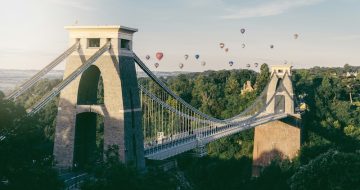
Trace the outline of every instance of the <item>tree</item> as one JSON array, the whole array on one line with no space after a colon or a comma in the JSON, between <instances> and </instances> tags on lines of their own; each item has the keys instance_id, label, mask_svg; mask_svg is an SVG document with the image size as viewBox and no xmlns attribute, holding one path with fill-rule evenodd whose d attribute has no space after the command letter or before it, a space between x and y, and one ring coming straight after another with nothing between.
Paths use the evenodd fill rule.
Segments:
<instances>
[{"instance_id":1,"label":"tree","mask_svg":"<svg viewBox=\"0 0 360 190\"><path fill-rule=\"evenodd\" d=\"M352 70L352 66L347 63L344 65L344 71L347 72L351 72Z\"/></svg>"},{"instance_id":2,"label":"tree","mask_svg":"<svg viewBox=\"0 0 360 190\"><path fill-rule=\"evenodd\" d=\"M360 185L360 154L356 153L345 153L331 150L310 161L307 165L303 166L290 178L289 183L292 190L316 190L321 189L328 190L336 190L359 189Z\"/></svg>"},{"instance_id":3,"label":"tree","mask_svg":"<svg viewBox=\"0 0 360 190\"><path fill-rule=\"evenodd\" d=\"M166 175L161 171L158 170L150 171L144 174L140 173L133 168L124 165L119 159L118 150L118 146L109 147L106 153L106 161L101 164L96 166L95 170L95 174L96 180L91 180L87 181L82 185L81 190L97 190L101 189L114 190L122 189L135 190L148 190L167 189L171 190L176 189L176 185L172 176Z\"/></svg>"},{"instance_id":4,"label":"tree","mask_svg":"<svg viewBox=\"0 0 360 190\"><path fill-rule=\"evenodd\" d=\"M194 184L194 189L204 190L233 189L246 189L247 184L250 180L251 176L251 159L244 157L240 159L229 159L225 160L214 157L197 158L191 157L181 156L178 158L179 162L179 166L185 173L191 183Z\"/></svg>"},{"instance_id":5,"label":"tree","mask_svg":"<svg viewBox=\"0 0 360 190\"><path fill-rule=\"evenodd\" d=\"M288 160L285 160L281 161L280 158L276 158L278 159L273 160L270 165L265 168L261 171L261 175L253 180L253 185L252 189L267 189L286 190L290 189L289 185L287 183L288 178L291 176L298 167L297 162L293 163Z\"/></svg>"},{"instance_id":6,"label":"tree","mask_svg":"<svg viewBox=\"0 0 360 190\"><path fill-rule=\"evenodd\" d=\"M49 143L45 136L44 132L35 118L26 116L25 109L21 106L13 103L7 100L0 99L0 159L0 189L10 190L21 189L60 189L64 186L58 178L57 172L52 167L53 162L51 150L47 146Z\"/></svg>"},{"instance_id":7,"label":"tree","mask_svg":"<svg viewBox=\"0 0 360 190\"><path fill-rule=\"evenodd\" d=\"M256 81L256 90L257 94L260 94L266 86L268 84L270 77L270 73L268 65L265 63L261 65L260 70L260 74L257 76Z\"/></svg>"},{"instance_id":8,"label":"tree","mask_svg":"<svg viewBox=\"0 0 360 190\"><path fill-rule=\"evenodd\" d=\"M183 74L182 74L174 78L170 79L169 84L170 82L170 88L178 95L187 102L190 103L192 100L192 94L193 84L191 80L189 80L187 76Z\"/></svg>"}]
</instances>

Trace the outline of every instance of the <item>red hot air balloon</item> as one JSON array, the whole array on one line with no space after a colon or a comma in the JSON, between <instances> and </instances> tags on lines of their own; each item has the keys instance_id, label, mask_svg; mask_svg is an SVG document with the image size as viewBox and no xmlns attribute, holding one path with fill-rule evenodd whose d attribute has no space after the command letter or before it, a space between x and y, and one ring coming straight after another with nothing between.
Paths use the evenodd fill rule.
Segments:
<instances>
[{"instance_id":1,"label":"red hot air balloon","mask_svg":"<svg viewBox=\"0 0 360 190\"><path fill-rule=\"evenodd\" d=\"M158 52L156 53L156 57L160 62L163 57L163 53L161 52Z\"/></svg>"}]
</instances>

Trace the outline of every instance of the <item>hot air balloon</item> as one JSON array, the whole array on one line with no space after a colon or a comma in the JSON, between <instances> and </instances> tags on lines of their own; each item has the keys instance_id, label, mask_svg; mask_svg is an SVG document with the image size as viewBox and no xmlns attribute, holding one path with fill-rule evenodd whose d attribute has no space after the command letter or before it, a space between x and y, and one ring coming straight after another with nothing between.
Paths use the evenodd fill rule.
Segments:
<instances>
[{"instance_id":1,"label":"hot air balloon","mask_svg":"<svg viewBox=\"0 0 360 190\"><path fill-rule=\"evenodd\" d=\"M252 66L249 64L247 64L246 67L250 68Z\"/></svg>"},{"instance_id":2,"label":"hot air balloon","mask_svg":"<svg viewBox=\"0 0 360 190\"><path fill-rule=\"evenodd\" d=\"M229 48L227 48L226 47L225 52L228 52L229 50Z\"/></svg>"},{"instance_id":3,"label":"hot air balloon","mask_svg":"<svg viewBox=\"0 0 360 190\"><path fill-rule=\"evenodd\" d=\"M196 54L195 57L197 59L199 59L200 55Z\"/></svg>"},{"instance_id":4,"label":"hot air balloon","mask_svg":"<svg viewBox=\"0 0 360 190\"><path fill-rule=\"evenodd\" d=\"M225 47L225 44L224 43L220 43L220 47L221 49Z\"/></svg>"},{"instance_id":5,"label":"hot air balloon","mask_svg":"<svg viewBox=\"0 0 360 190\"><path fill-rule=\"evenodd\" d=\"M288 63L286 59L284 62L284 64L287 64Z\"/></svg>"},{"instance_id":6,"label":"hot air balloon","mask_svg":"<svg viewBox=\"0 0 360 190\"><path fill-rule=\"evenodd\" d=\"M274 45L270 45L270 48L273 49L274 47Z\"/></svg>"},{"instance_id":7,"label":"hot air balloon","mask_svg":"<svg viewBox=\"0 0 360 190\"><path fill-rule=\"evenodd\" d=\"M243 48L247 47L246 46L243 42L242 47Z\"/></svg>"},{"instance_id":8,"label":"hot air balloon","mask_svg":"<svg viewBox=\"0 0 360 190\"><path fill-rule=\"evenodd\" d=\"M163 53L161 52L158 52L156 53L156 57L160 62L163 57Z\"/></svg>"},{"instance_id":9,"label":"hot air balloon","mask_svg":"<svg viewBox=\"0 0 360 190\"><path fill-rule=\"evenodd\" d=\"M189 55L187 54L184 55L185 60L187 60L189 57Z\"/></svg>"},{"instance_id":10,"label":"hot air balloon","mask_svg":"<svg viewBox=\"0 0 360 190\"><path fill-rule=\"evenodd\" d=\"M233 66L234 62L233 61L229 61L229 65L232 66Z\"/></svg>"},{"instance_id":11,"label":"hot air balloon","mask_svg":"<svg viewBox=\"0 0 360 190\"><path fill-rule=\"evenodd\" d=\"M258 67L258 63L254 63L254 66L257 67Z\"/></svg>"},{"instance_id":12,"label":"hot air balloon","mask_svg":"<svg viewBox=\"0 0 360 190\"><path fill-rule=\"evenodd\" d=\"M149 60L150 59L150 55L146 55L146 59Z\"/></svg>"},{"instance_id":13,"label":"hot air balloon","mask_svg":"<svg viewBox=\"0 0 360 190\"><path fill-rule=\"evenodd\" d=\"M159 63L155 63L154 65L156 69L157 68L159 67Z\"/></svg>"},{"instance_id":14,"label":"hot air balloon","mask_svg":"<svg viewBox=\"0 0 360 190\"><path fill-rule=\"evenodd\" d=\"M181 64L180 62L179 67L181 70L184 66L184 64L182 63Z\"/></svg>"},{"instance_id":15,"label":"hot air balloon","mask_svg":"<svg viewBox=\"0 0 360 190\"><path fill-rule=\"evenodd\" d=\"M244 34L246 30L243 28L240 30L242 34Z\"/></svg>"},{"instance_id":16,"label":"hot air balloon","mask_svg":"<svg viewBox=\"0 0 360 190\"><path fill-rule=\"evenodd\" d=\"M205 60L204 62L203 60L201 63L202 66L205 66L206 64Z\"/></svg>"},{"instance_id":17,"label":"hot air balloon","mask_svg":"<svg viewBox=\"0 0 360 190\"><path fill-rule=\"evenodd\" d=\"M300 34L294 34L294 39L298 39L299 35Z\"/></svg>"}]
</instances>

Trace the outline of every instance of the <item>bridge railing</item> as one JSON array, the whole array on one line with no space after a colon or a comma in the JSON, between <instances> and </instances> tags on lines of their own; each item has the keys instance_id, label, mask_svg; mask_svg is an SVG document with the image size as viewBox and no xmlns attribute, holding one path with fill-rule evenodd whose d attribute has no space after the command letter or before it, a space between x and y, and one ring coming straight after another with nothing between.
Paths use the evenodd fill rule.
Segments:
<instances>
[{"instance_id":1,"label":"bridge railing","mask_svg":"<svg viewBox=\"0 0 360 190\"><path fill-rule=\"evenodd\" d=\"M169 151L177 147L183 150L201 144L210 142L215 139L223 137L235 131L241 131L251 128L253 124L267 122L277 118L286 117L282 114L274 115L274 113L266 113L266 109L274 100L276 95L279 91L277 88L270 98L268 92L269 83L252 104L240 114L228 119L222 120L218 119L208 120L209 117L202 117L204 114L198 114L183 104L183 100L179 101L165 91L163 87L166 83L162 82L162 86L157 86L160 82L152 83L154 77L158 81L162 81L155 76L152 76L149 84L143 81L139 83L139 87L143 111L143 122L145 142L144 146L146 155L154 155ZM273 74L270 78L278 77ZM186 146L187 148L180 148ZM169 91L173 92L168 88Z\"/></svg>"},{"instance_id":2,"label":"bridge railing","mask_svg":"<svg viewBox=\"0 0 360 190\"><path fill-rule=\"evenodd\" d=\"M216 122L221 122L221 120L215 118L203 113L192 106L185 101L176 94L171 90L167 86L164 82L154 75L154 73L150 71L150 70L134 52L134 59L137 64L147 75L148 76L164 90L167 94L171 96L178 101L184 106L197 114L209 120Z\"/></svg>"}]
</instances>

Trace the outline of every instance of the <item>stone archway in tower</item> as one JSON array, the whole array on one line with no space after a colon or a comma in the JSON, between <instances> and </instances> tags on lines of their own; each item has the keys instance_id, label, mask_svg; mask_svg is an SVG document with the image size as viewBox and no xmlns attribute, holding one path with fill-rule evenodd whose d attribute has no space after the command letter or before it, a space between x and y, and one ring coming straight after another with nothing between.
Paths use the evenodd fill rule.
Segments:
<instances>
[{"instance_id":1,"label":"stone archway in tower","mask_svg":"<svg viewBox=\"0 0 360 190\"><path fill-rule=\"evenodd\" d=\"M76 118L75 133L74 160L74 164L75 168L83 169L88 167L97 162L101 162L103 158L104 142L103 136L104 128L104 120L102 116L98 114L90 112L85 112L83 113L77 114Z\"/></svg>"},{"instance_id":2,"label":"stone archway in tower","mask_svg":"<svg viewBox=\"0 0 360 190\"><path fill-rule=\"evenodd\" d=\"M76 115L75 135L74 150L74 157L73 164L78 168L83 169L90 166L94 163L103 160L104 139L103 141L104 125L104 117L96 113L88 112L83 112ZM98 105L104 103L104 96L103 83L100 70L96 65L91 65L81 76L77 99L77 105Z\"/></svg>"},{"instance_id":3,"label":"stone archway in tower","mask_svg":"<svg viewBox=\"0 0 360 190\"><path fill-rule=\"evenodd\" d=\"M77 101L78 105L86 105L103 104L104 102L104 94L103 83L101 75L101 73L98 67L94 65L91 65L81 76L78 93Z\"/></svg>"}]
</instances>

